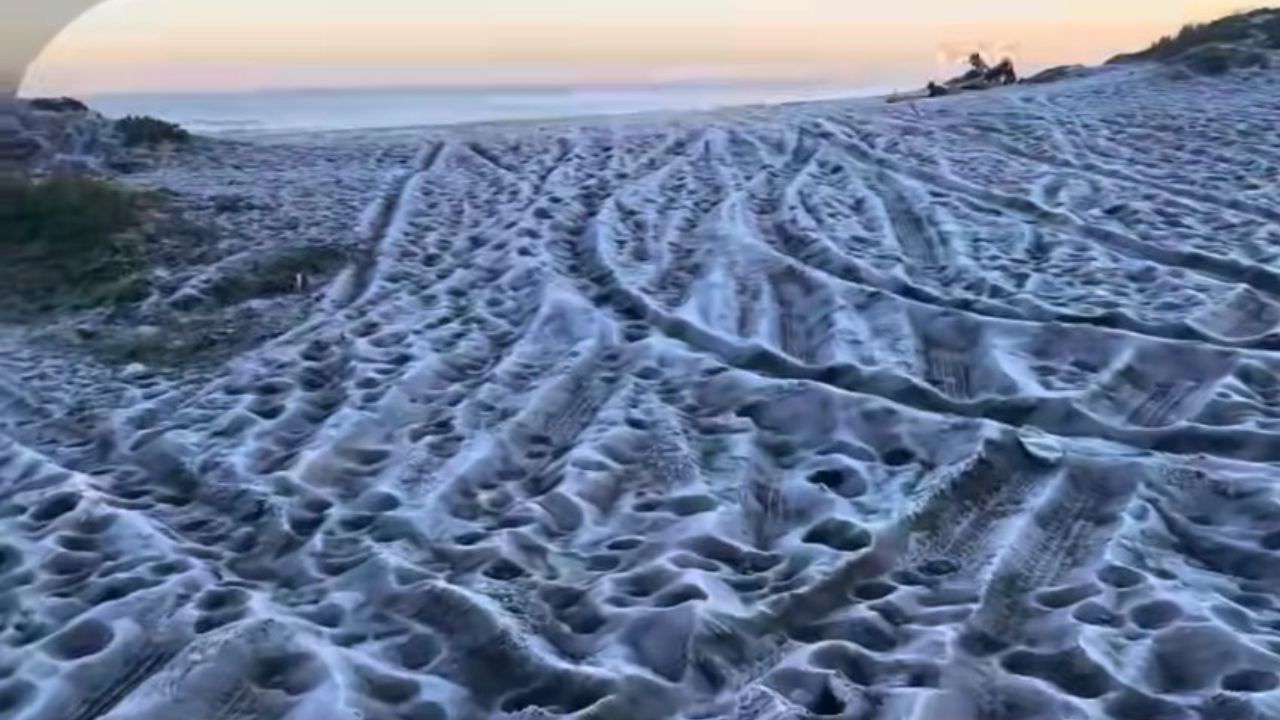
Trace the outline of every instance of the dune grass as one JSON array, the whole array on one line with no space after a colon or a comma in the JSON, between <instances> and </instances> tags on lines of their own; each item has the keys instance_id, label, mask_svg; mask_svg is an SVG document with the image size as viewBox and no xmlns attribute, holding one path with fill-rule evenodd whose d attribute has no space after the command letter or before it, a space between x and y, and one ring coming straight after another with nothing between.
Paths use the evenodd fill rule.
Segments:
<instances>
[{"instance_id":1,"label":"dune grass","mask_svg":"<svg viewBox=\"0 0 1280 720\"><path fill-rule=\"evenodd\" d=\"M1265 8L1246 12L1238 13L1207 23L1196 23L1183 26L1178 33L1162 37L1145 50L1112 58L1109 62L1114 63L1143 60L1170 60L1195 49L1210 45L1245 43L1270 49L1280 49L1280 8Z\"/></svg>"},{"instance_id":2,"label":"dune grass","mask_svg":"<svg viewBox=\"0 0 1280 720\"><path fill-rule=\"evenodd\" d=\"M63 307L126 301L137 296L145 277L146 260L140 235L130 231L139 226L148 198L103 181L85 178L62 178L33 181L11 177L0 179L0 298L0 314L11 317Z\"/></svg>"},{"instance_id":3,"label":"dune grass","mask_svg":"<svg viewBox=\"0 0 1280 720\"><path fill-rule=\"evenodd\" d=\"M177 124L147 116L128 116L115 121L115 128L120 135L122 143L127 147L154 146L165 144L183 144L190 140L189 132Z\"/></svg>"}]
</instances>

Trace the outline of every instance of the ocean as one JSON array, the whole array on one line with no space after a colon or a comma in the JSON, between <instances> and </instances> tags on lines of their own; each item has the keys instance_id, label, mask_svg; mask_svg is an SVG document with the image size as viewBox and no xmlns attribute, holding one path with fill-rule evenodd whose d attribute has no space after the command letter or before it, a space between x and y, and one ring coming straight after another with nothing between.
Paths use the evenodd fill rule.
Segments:
<instances>
[{"instance_id":1,"label":"ocean","mask_svg":"<svg viewBox=\"0 0 1280 720\"><path fill-rule=\"evenodd\" d=\"M102 94L87 98L93 107L111 117L133 114L150 115L177 122L197 133L214 135L282 131L317 131L442 125L509 120L543 119L670 110L693 110L735 106L876 95L890 91L886 88L744 83L740 84L691 84L621 87L457 88L297 90L224 93Z\"/></svg>"}]
</instances>

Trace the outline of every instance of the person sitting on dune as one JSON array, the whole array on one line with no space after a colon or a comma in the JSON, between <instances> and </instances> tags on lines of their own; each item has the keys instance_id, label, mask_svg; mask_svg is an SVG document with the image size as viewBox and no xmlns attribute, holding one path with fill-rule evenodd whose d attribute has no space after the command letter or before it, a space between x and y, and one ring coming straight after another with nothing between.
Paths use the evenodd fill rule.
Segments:
<instances>
[{"instance_id":1,"label":"person sitting on dune","mask_svg":"<svg viewBox=\"0 0 1280 720\"><path fill-rule=\"evenodd\" d=\"M959 76L948 81L946 84L951 86L962 85L984 79L991 70L991 69L979 53L976 52L971 54L969 58L970 70Z\"/></svg>"},{"instance_id":2,"label":"person sitting on dune","mask_svg":"<svg viewBox=\"0 0 1280 720\"><path fill-rule=\"evenodd\" d=\"M985 73L983 78L987 83L1008 85L1017 83L1018 79L1011 59L1006 58Z\"/></svg>"}]
</instances>

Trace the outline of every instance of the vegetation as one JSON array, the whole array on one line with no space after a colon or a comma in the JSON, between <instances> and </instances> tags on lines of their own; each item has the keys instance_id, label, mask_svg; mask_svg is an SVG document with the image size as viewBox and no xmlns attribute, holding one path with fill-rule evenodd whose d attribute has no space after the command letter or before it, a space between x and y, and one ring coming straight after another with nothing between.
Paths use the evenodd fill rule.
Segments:
<instances>
[{"instance_id":1,"label":"vegetation","mask_svg":"<svg viewBox=\"0 0 1280 720\"><path fill-rule=\"evenodd\" d=\"M178 124L147 116L128 116L115 121L115 127L125 147L155 146L165 144L183 144L190 140L190 133Z\"/></svg>"},{"instance_id":2,"label":"vegetation","mask_svg":"<svg viewBox=\"0 0 1280 720\"><path fill-rule=\"evenodd\" d=\"M347 262L347 254L340 249L332 246L289 248L266 252L256 259L251 266L242 268L238 272L225 274L212 284L207 290L212 299L222 305L234 305L250 299L275 297L303 291L315 279L329 277Z\"/></svg>"},{"instance_id":3,"label":"vegetation","mask_svg":"<svg viewBox=\"0 0 1280 720\"><path fill-rule=\"evenodd\" d=\"M59 178L33 182L18 178L0 179L0 298L0 314L22 317L38 311L77 305L127 301L146 291L144 252L140 236L129 231L139 225L146 198L102 181L84 178Z\"/></svg>"},{"instance_id":4,"label":"vegetation","mask_svg":"<svg viewBox=\"0 0 1280 720\"><path fill-rule=\"evenodd\" d=\"M1222 44L1211 44L1189 50L1177 57L1178 65L1194 73L1202 75L1222 75L1235 69L1248 68L1264 68L1269 66L1269 57L1263 52L1253 48Z\"/></svg>"},{"instance_id":5,"label":"vegetation","mask_svg":"<svg viewBox=\"0 0 1280 720\"><path fill-rule=\"evenodd\" d=\"M89 108L82 102L73 98L67 97L60 97L56 98L37 98L30 101L30 107L35 110L41 111L60 112L72 112L79 113L88 112Z\"/></svg>"},{"instance_id":6,"label":"vegetation","mask_svg":"<svg viewBox=\"0 0 1280 720\"><path fill-rule=\"evenodd\" d=\"M1144 60L1171 60L1195 49L1211 45L1224 45L1242 44L1270 49L1280 49L1280 9L1261 9L1235 14L1209 23L1185 25L1176 35L1162 37L1146 50L1113 58L1108 62L1117 63Z\"/></svg>"}]
</instances>

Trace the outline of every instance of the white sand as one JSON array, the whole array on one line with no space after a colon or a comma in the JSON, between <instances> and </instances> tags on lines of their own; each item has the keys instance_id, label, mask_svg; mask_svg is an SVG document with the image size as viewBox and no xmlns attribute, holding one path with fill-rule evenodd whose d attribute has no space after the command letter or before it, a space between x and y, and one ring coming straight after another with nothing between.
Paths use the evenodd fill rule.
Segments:
<instances>
[{"instance_id":1,"label":"white sand","mask_svg":"<svg viewBox=\"0 0 1280 720\"><path fill-rule=\"evenodd\" d=\"M1271 71L1175 82L1144 70L1119 70L1080 80L907 105L828 103L672 116L289 139L223 147L140 178L197 200L235 189L257 204L220 220L248 254L269 246L282 233L341 236L361 258L316 297L311 319L217 372L120 374L28 341L11 328L0 339L0 714L11 720L433 720L443 718L875 718L879 720L1243 720L1280 717L1280 506L1275 495L1280 455L1280 76Z\"/></svg>"}]
</instances>

